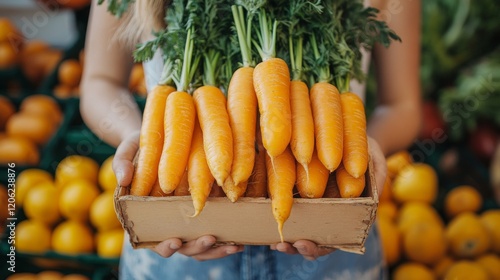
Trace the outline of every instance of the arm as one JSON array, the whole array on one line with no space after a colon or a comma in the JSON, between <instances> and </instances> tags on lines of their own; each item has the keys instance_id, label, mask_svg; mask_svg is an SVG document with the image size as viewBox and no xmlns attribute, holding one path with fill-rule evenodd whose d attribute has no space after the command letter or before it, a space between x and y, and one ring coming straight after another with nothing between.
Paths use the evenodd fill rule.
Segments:
<instances>
[{"instance_id":1,"label":"arm","mask_svg":"<svg viewBox=\"0 0 500 280\"><path fill-rule=\"evenodd\" d=\"M390 7L391 3L379 3L384 1L376 1L377 8L389 15L385 19L390 27L402 38L402 43L396 42L392 43L389 48L379 45L375 46L373 52L375 63L378 86L379 102L368 124L368 133L379 145L385 157L406 148L414 141L419 132L421 124L421 112L420 61L420 1L412 1L408 0L400 2L399 7Z\"/></svg>"}]
</instances>

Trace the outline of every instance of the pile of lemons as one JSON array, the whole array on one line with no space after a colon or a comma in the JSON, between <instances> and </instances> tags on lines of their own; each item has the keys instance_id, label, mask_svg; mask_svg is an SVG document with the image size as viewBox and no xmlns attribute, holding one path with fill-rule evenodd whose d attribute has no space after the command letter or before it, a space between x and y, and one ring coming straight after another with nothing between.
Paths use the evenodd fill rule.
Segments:
<instances>
[{"instance_id":1,"label":"pile of lemons","mask_svg":"<svg viewBox=\"0 0 500 280\"><path fill-rule=\"evenodd\" d=\"M485 280L490 279L500 279L500 209L483 210L483 197L475 187L468 185L457 186L444 194L442 202L444 212L441 216L435 207L439 190L438 177L434 169L428 164L413 162L409 153L404 151L387 158L388 176L381 196L377 216L385 259L392 268L392 279L402 280L452 279L456 280L467 279Z\"/></svg>"},{"instance_id":2,"label":"pile of lemons","mask_svg":"<svg viewBox=\"0 0 500 280\"><path fill-rule=\"evenodd\" d=\"M63 159L58 165L54 177L46 171L39 169L28 169L23 171L18 175L16 189L16 205L23 208L27 219L19 223L16 228L16 248L19 252L36 253L41 253L51 250L61 254L72 255L97 253L100 257L111 258L119 257L123 242L124 232L115 212L113 198L113 192L117 185L116 178L112 170L112 156L105 160L101 166L91 158L78 155L72 155Z\"/></svg>"}]
</instances>

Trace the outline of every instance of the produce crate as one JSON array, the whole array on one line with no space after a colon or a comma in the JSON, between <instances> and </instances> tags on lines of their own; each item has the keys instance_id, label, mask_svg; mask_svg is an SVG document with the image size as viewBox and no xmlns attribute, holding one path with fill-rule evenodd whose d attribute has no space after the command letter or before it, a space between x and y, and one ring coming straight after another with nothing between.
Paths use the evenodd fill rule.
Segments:
<instances>
[{"instance_id":1,"label":"produce crate","mask_svg":"<svg viewBox=\"0 0 500 280\"><path fill-rule=\"evenodd\" d=\"M214 235L218 241L218 245L225 244L265 245L280 243L280 239L277 228L277 224L273 217L270 199L243 197L233 204L225 197L209 197L204 209L198 217L193 218L189 217L194 212L191 197L187 196L153 197L146 196L142 197L129 195L129 187L119 186L115 192L115 208L123 226L129 234L131 245L135 248L153 247L160 242L169 238L180 238L184 241L192 240L206 234ZM323 247L336 248L345 251L357 253L364 253L364 244L370 228L375 219L378 203L377 188L375 184L372 163L370 162L366 178L367 185L361 198L323 198L313 199L295 198L290 217L283 226L285 241L292 242L302 239L308 239Z\"/></svg>"}]
</instances>

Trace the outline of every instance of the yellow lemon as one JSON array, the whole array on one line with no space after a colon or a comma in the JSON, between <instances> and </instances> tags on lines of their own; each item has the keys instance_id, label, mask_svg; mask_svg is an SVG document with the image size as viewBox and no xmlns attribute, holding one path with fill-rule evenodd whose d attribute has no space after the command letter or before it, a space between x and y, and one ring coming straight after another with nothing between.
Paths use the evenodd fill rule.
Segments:
<instances>
[{"instance_id":1,"label":"yellow lemon","mask_svg":"<svg viewBox=\"0 0 500 280\"><path fill-rule=\"evenodd\" d=\"M120 256L123 244L124 236L124 230L120 228L108 231L99 233L96 235L97 253L100 256L106 258L116 258Z\"/></svg>"},{"instance_id":2,"label":"yellow lemon","mask_svg":"<svg viewBox=\"0 0 500 280\"><path fill-rule=\"evenodd\" d=\"M102 164L100 168L98 176L98 180L99 184L104 191L114 191L117 186L117 180L114 172L112 168L112 166L113 156L111 156L105 160Z\"/></svg>"},{"instance_id":3,"label":"yellow lemon","mask_svg":"<svg viewBox=\"0 0 500 280\"><path fill-rule=\"evenodd\" d=\"M16 225L16 232L15 241L16 249L20 252L38 253L42 253L50 250L51 246L51 229L45 224L38 221L32 220L25 220Z\"/></svg>"},{"instance_id":4,"label":"yellow lemon","mask_svg":"<svg viewBox=\"0 0 500 280\"><path fill-rule=\"evenodd\" d=\"M50 226L54 224L60 220L61 216L58 205L59 192L52 182L43 182L36 185L27 195L24 202L24 209L25 213L28 218L40 221Z\"/></svg>"},{"instance_id":5,"label":"yellow lemon","mask_svg":"<svg viewBox=\"0 0 500 280\"><path fill-rule=\"evenodd\" d=\"M16 182L16 205L22 206L27 193L36 185L43 182L53 182L53 176L48 172L44 170L33 168L27 169L19 173Z\"/></svg>"},{"instance_id":6,"label":"yellow lemon","mask_svg":"<svg viewBox=\"0 0 500 280\"><path fill-rule=\"evenodd\" d=\"M63 222L56 227L53 232L52 239L52 244L53 250L61 254L74 255L80 254L91 253L94 251L94 242L93 233L90 227L83 223L76 221L68 220Z\"/></svg>"},{"instance_id":7,"label":"yellow lemon","mask_svg":"<svg viewBox=\"0 0 500 280\"><path fill-rule=\"evenodd\" d=\"M55 176L56 184L58 187L62 187L68 182L74 179L86 179L92 183L97 184L97 179L99 170L99 166L96 161L88 157L83 156L79 155L72 155L63 159L58 165L56 169Z\"/></svg>"},{"instance_id":8,"label":"yellow lemon","mask_svg":"<svg viewBox=\"0 0 500 280\"><path fill-rule=\"evenodd\" d=\"M113 229L121 228L121 224L118 219L114 207L113 192L107 191L99 195L94 201L91 206L90 211L90 221L93 226L99 231L107 231Z\"/></svg>"},{"instance_id":9,"label":"yellow lemon","mask_svg":"<svg viewBox=\"0 0 500 280\"><path fill-rule=\"evenodd\" d=\"M93 202L98 196L100 192L97 186L84 179L77 179L67 183L61 191L59 198L59 204L60 210L62 215L68 219L72 219L84 222L88 220L90 208Z\"/></svg>"}]
</instances>

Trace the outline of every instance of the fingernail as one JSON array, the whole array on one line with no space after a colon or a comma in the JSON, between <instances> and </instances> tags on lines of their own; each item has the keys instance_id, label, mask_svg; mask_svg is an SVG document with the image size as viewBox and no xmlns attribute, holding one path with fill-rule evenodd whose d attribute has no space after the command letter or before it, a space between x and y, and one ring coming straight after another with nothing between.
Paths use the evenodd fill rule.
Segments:
<instances>
[{"instance_id":1,"label":"fingernail","mask_svg":"<svg viewBox=\"0 0 500 280\"><path fill-rule=\"evenodd\" d=\"M116 172L115 175L118 183L120 184L124 176L124 174L122 170L120 170Z\"/></svg>"},{"instance_id":2,"label":"fingernail","mask_svg":"<svg viewBox=\"0 0 500 280\"><path fill-rule=\"evenodd\" d=\"M175 250L177 250L181 247L176 243L172 243L169 245L170 249Z\"/></svg>"},{"instance_id":3,"label":"fingernail","mask_svg":"<svg viewBox=\"0 0 500 280\"><path fill-rule=\"evenodd\" d=\"M202 240L202 245L206 247L210 247L215 243L211 241L204 240L203 242Z\"/></svg>"},{"instance_id":4,"label":"fingernail","mask_svg":"<svg viewBox=\"0 0 500 280\"><path fill-rule=\"evenodd\" d=\"M294 246L299 252L299 253L303 254L307 252L307 248L306 250L305 246Z\"/></svg>"},{"instance_id":5,"label":"fingernail","mask_svg":"<svg viewBox=\"0 0 500 280\"><path fill-rule=\"evenodd\" d=\"M304 256L305 259L309 261L315 261L315 258L310 256Z\"/></svg>"},{"instance_id":6,"label":"fingernail","mask_svg":"<svg viewBox=\"0 0 500 280\"><path fill-rule=\"evenodd\" d=\"M237 252L237 250L233 249L227 249L226 252L226 254L231 255L229 254L233 254Z\"/></svg>"}]
</instances>

